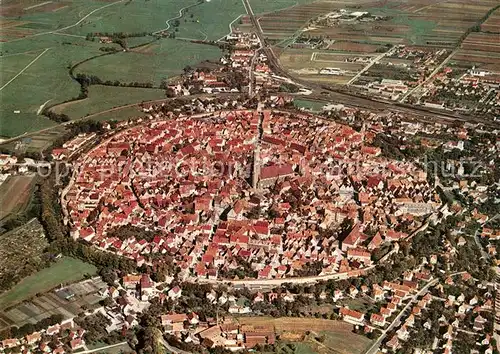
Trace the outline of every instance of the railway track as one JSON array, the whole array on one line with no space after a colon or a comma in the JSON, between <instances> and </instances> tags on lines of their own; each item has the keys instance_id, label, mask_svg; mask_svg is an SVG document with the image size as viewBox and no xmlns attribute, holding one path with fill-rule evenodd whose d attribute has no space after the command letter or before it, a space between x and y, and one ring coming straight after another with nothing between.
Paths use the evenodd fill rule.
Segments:
<instances>
[{"instance_id":1,"label":"railway track","mask_svg":"<svg viewBox=\"0 0 500 354\"><path fill-rule=\"evenodd\" d=\"M449 112L425 107L417 106L396 102L392 102L380 99L363 96L346 90L339 87L334 88L327 85L319 84L303 80L292 75L281 66L275 54L272 49L267 43L260 25L254 13L248 0L242 0L253 26L256 30L256 34L261 43L261 49L268 59L268 64L271 70L277 75L291 80L295 83L301 86L312 89L314 93L311 98L318 101L333 101L347 105L363 109L378 110L382 111L389 110L405 114L418 120L432 123L437 122L449 123L460 122L465 122L487 126L496 127L495 122L483 118Z\"/></svg>"}]
</instances>

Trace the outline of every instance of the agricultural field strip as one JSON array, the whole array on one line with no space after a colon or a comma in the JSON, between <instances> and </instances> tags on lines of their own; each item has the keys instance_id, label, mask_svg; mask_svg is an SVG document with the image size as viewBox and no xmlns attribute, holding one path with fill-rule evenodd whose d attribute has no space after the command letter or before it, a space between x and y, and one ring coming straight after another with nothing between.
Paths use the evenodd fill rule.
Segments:
<instances>
[{"instance_id":1,"label":"agricultural field strip","mask_svg":"<svg viewBox=\"0 0 500 354\"><path fill-rule=\"evenodd\" d=\"M45 50L34 59L27 65L17 74L10 80L1 87L0 88L0 92L18 77L25 71L33 64L42 56L49 50L52 48L46 48Z\"/></svg>"},{"instance_id":2,"label":"agricultural field strip","mask_svg":"<svg viewBox=\"0 0 500 354\"><path fill-rule=\"evenodd\" d=\"M318 55L323 56L341 56L350 57L354 56L359 57L372 57L375 55L368 53L339 53L319 52L313 52L311 55L310 61L329 62L343 62L345 61L333 60L326 60L318 59Z\"/></svg>"},{"instance_id":3,"label":"agricultural field strip","mask_svg":"<svg viewBox=\"0 0 500 354\"><path fill-rule=\"evenodd\" d=\"M23 10L27 10L35 8L49 4L53 2L54 1L48 1L41 3L30 6L23 9Z\"/></svg>"},{"instance_id":4,"label":"agricultural field strip","mask_svg":"<svg viewBox=\"0 0 500 354\"><path fill-rule=\"evenodd\" d=\"M25 39L39 36L43 35L52 34L66 30L77 26L83 22L85 20L96 12L108 7L109 7L123 2L127 0L118 0L118 1L108 4L93 10L78 21L75 24L64 27L56 30L45 32L35 34L21 38L15 39L7 42L13 42L20 41Z\"/></svg>"}]
</instances>

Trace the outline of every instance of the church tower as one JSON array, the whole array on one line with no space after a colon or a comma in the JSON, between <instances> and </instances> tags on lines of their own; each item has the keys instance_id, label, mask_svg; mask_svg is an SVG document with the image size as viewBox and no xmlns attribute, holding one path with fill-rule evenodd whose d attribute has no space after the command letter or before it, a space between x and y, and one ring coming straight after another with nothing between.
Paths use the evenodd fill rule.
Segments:
<instances>
[{"instance_id":1,"label":"church tower","mask_svg":"<svg viewBox=\"0 0 500 354\"><path fill-rule=\"evenodd\" d=\"M253 163L252 180L252 186L255 190L257 188L259 179L260 177L260 163L261 165L260 158L260 144L258 143L257 142L256 147L254 153Z\"/></svg>"}]
</instances>

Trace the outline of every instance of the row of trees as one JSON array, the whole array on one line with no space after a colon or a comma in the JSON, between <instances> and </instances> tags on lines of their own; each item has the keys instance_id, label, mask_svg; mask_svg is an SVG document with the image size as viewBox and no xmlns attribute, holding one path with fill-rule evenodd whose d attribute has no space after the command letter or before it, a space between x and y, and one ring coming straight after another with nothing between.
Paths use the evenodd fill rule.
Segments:
<instances>
[{"instance_id":1,"label":"row of trees","mask_svg":"<svg viewBox=\"0 0 500 354\"><path fill-rule=\"evenodd\" d=\"M63 113L57 113L50 110L48 110L44 112L44 115L50 119L51 120L57 123L62 123L70 121L70 120L69 116Z\"/></svg>"},{"instance_id":2,"label":"row of trees","mask_svg":"<svg viewBox=\"0 0 500 354\"><path fill-rule=\"evenodd\" d=\"M45 329L50 326L54 325L61 322L65 317L61 314L54 314L49 317L45 318L34 324L28 323L20 327L12 327L7 329L0 332L0 340L11 338L21 338L27 335L40 330Z\"/></svg>"}]
</instances>

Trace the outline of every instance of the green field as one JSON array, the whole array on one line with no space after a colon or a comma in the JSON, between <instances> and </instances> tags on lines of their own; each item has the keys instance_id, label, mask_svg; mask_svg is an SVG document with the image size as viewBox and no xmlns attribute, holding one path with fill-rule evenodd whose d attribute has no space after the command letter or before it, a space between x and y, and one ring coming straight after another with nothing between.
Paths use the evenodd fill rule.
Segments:
<instances>
[{"instance_id":1,"label":"green field","mask_svg":"<svg viewBox=\"0 0 500 354\"><path fill-rule=\"evenodd\" d=\"M171 39L162 39L146 47L142 47L140 52L120 52L112 55L104 56L85 62L76 69L76 73L83 73L95 75L104 80L118 80L122 82L153 82L157 87L164 78L171 78L182 72L182 69L188 65L192 66L204 60L218 60L222 53L218 47L214 46L193 43Z\"/></svg>"},{"instance_id":2,"label":"green field","mask_svg":"<svg viewBox=\"0 0 500 354\"><path fill-rule=\"evenodd\" d=\"M15 76L14 72L20 67L16 62L21 58L24 64L27 55L10 55L28 50L36 50L36 56L41 55L38 59L13 81L6 86L7 80L2 86L1 96L2 104L0 110L0 136L14 136L52 126L55 124L46 118L37 114L41 106L46 102L50 104L71 99L78 96L80 89L79 84L70 78L68 71L70 66L89 57L103 53L99 51L100 44L77 38L71 38L71 44L64 37L53 35L46 35L30 39L2 44L2 52L8 56L0 59L2 66L2 74L6 69L11 79ZM33 58L31 54L27 58ZM34 60L29 59L28 63Z\"/></svg>"},{"instance_id":3,"label":"green field","mask_svg":"<svg viewBox=\"0 0 500 354\"><path fill-rule=\"evenodd\" d=\"M0 119L0 137L12 137L54 126L55 123L40 115L41 108L74 99L79 95L80 86L69 76L69 68L78 63L104 53L99 48L110 45L84 40L87 34L93 32L109 32L142 33L163 30L170 26L169 32L176 31L176 38L184 38L216 40L229 33L230 23L246 12L240 0L213 0L201 2L197 0L125 0L108 2L76 0L61 4L53 2L46 6L36 7L41 3L35 0L16 0L11 3L17 9L17 13L6 11L2 21L9 21L9 28L1 34L2 45L0 49L0 92L1 96ZM194 65L204 60L216 60L222 55L218 47L191 43L185 40L163 39L138 48L131 52L120 52L90 60L77 68L76 72L96 75L105 80L118 80L126 82L153 82L157 85L164 79L178 75L186 65ZM149 99L154 95L145 90L142 96L138 90L132 93L130 99L125 95L119 98L112 97L106 102L106 95L91 108L78 103L68 105L63 112L74 118L93 113L99 108L107 109L114 106ZM250 0L255 13L268 12L311 1L307 0ZM127 38L127 44L130 48L155 40L150 36ZM175 20L183 7L182 17L178 18L178 27L174 28ZM89 102L95 101L94 97L90 97Z\"/></svg>"},{"instance_id":4,"label":"green field","mask_svg":"<svg viewBox=\"0 0 500 354\"><path fill-rule=\"evenodd\" d=\"M103 86L98 85L89 87L89 97L83 100L67 103L53 108L54 112L67 114L72 119L77 119L89 115L121 106L148 100L155 100L165 98L164 90L158 89L149 89L126 87ZM137 114L140 111L136 110Z\"/></svg>"},{"instance_id":5,"label":"green field","mask_svg":"<svg viewBox=\"0 0 500 354\"><path fill-rule=\"evenodd\" d=\"M70 257L63 257L50 267L42 270L24 279L11 289L0 295L0 309L4 309L16 303L21 302L34 296L38 293L43 293L63 283L69 283L77 281L81 279L87 274L96 274L96 268L92 265Z\"/></svg>"},{"instance_id":6,"label":"green field","mask_svg":"<svg viewBox=\"0 0 500 354\"><path fill-rule=\"evenodd\" d=\"M320 112L322 111L322 107L327 103L323 102L312 101L306 100L297 99L293 101L295 107L300 108L298 109L302 108L315 112Z\"/></svg>"}]
</instances>

